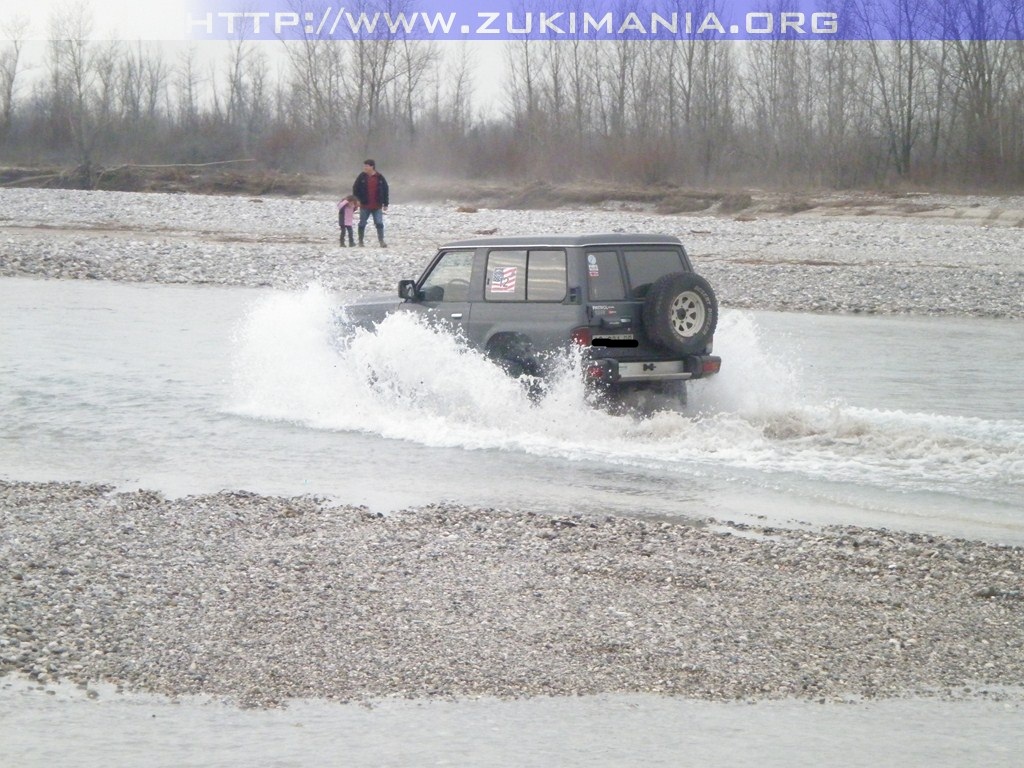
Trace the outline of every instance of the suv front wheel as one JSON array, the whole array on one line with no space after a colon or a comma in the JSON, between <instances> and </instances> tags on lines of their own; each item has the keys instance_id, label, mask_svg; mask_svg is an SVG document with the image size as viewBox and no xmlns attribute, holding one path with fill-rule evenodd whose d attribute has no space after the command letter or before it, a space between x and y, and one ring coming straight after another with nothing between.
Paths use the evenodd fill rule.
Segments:
<instances>
[{"instance_id":1,"label":"suv front wheel","mask_svg":"<svg viewBox=\"0 0 1024 768\"><path fill-rule=\"evenodd\" d=\"M645 300L642 311L644 324L651 341L675 353L688 354L703 352L717 327L718 311L717 299L708 281L698 274L679 272L663 276L652 285Z\"/></svg>"}]
</instances>

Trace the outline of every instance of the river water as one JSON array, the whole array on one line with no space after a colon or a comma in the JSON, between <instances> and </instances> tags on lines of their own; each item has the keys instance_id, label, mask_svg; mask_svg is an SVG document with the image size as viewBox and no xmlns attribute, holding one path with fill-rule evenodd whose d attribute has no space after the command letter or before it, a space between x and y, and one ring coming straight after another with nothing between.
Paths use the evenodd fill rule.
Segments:
<instances>
[{"instance_id":1,"label":"river water","mask_svg":"<svg viewBox=\"0 0 1024 768\"><path fill-rule=\"evenodd\" d=\"M549 511L610 512L680 518L761 519L775 525L796 522L867 524L1024 544L1024 337L1019 321L830 316L724 311L715 345L724 362L721 375L692 385L688 411L639 419L591 409L570 369L538 404L476 353L404 316L339 350L334 312L339 299L315 287L294 293L222 288L0 279L0 472L13 479L100 481L128 489L151 488L176 496L231 488L278 494L317 493L384 511L442 500Z\"/></svg>"},{"instance_id":2,"label":"river water","mask_svg":"<svg viewBox=\"0 0 1024 768\"><path fill-rule=\"evenodd\" d=\"M723 373L692 386L688 408L642 419L599 411L587 405L570 361L539 402L457 341L403 316L339 344L336 308L341 298L314 286L298 292L0 278L0 477L19 480L82 480L182 495L236 488L285 495L313 493L386 511L437 501L559 512L609 512L687 520L711 518L779 525L857 524L946 534L1014 544L1024 544L1024 339L1019 322L957 318L842 317L724 310L716 337ZM62 764L59 754L73 744L93 745L95 757L63 764L270 765L678 765L693 761L738 765L1014 765L1021 750L1019 707L995 702L898 702L819 706L799 702L724 706L644 697L414 704L386 702L371 710L301 702L284 713L243 713L209 704L114 696L91 702L68 692L45 693L8 680L0 690L0 738L23 765ZM130 743L110 740L123 729Z\"/></svg>"}]
</instances>

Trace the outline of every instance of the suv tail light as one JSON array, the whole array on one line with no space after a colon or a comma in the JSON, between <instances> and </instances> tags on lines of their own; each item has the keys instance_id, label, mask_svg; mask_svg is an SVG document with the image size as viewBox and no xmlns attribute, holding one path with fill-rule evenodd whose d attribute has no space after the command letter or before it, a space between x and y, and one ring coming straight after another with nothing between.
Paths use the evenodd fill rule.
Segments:
<instances>
[{"instance_id":1,"label":"suv tail light","mask_svg":"<svg viewBox=\"0 0 1024 768\"><path fill-rule=\"evenodd\" d=\"M585 375L588 380L593 383L608 383L618 378L617 371L613 362L608 360L591 361L585 368Z\"/></svg>"},{"instance_id":2,"label":"suv tail light","mask_svg":"<svg viewBox=\"0 0 1024 768\"><path fill-rule=\"evenodd\" d=\"M709 375L720 372L721 367L721 358L708 356L704 358L701 363L701 371L702 375Z\"/></svg>"},{"instance_id":3,"label":"suv tail light","mask_svg":"<svg viewBox=\"0 0 1024 768\"><path fill-rule=\"evenodd\" d=\"M571 341L576 344L582 346L591 346L593 339L593 333L591 328L587 327L578 327L571 332Z\"/></svg>"}]
</instances>

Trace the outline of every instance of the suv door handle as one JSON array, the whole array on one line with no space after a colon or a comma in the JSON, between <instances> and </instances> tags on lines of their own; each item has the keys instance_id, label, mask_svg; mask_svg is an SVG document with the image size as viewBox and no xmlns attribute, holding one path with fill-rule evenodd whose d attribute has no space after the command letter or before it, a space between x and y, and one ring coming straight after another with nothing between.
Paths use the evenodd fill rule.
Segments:
<instances>
[{"instance_id":1,"label":"suv door handle","mask_svg":"<svg viewBox=\"0 0 1024 768\"><path fill-rule=\"evenodd\" d=\"M450 313L450 317L454 319L462 319L464 313L460 312Z\"/></svg>"}]
</instances>

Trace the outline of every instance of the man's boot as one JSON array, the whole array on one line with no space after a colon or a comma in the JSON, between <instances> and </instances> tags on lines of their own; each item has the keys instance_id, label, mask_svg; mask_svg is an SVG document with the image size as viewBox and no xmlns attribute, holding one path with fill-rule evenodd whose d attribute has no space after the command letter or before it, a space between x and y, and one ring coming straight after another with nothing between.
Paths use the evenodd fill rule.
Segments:
<instances>
[{"instance_id":1,"label":"man's boot","mask_svg":"<svg viewBox=\"0 0 1024 768\"><path fill-rule=\"evenodd\" d=\"M365 226L363 226L358 228L358 245L363 248L364 245L364 240Z\"/></svg>"},{"instance_id":2,"label":"man's boot","mask_svg":"<svg viewBox=\"0 0 1024 768\"><path fill-rule=\"evenodd\" d=\"M388 247L384 239L383 227L378 227L377 230L378 239L380 247L384 248Z\"/></svg>"}]
</instances>

